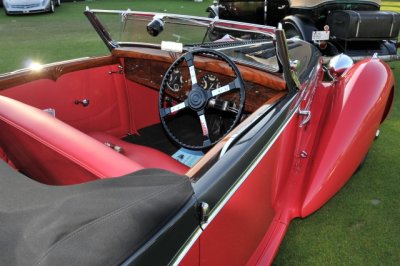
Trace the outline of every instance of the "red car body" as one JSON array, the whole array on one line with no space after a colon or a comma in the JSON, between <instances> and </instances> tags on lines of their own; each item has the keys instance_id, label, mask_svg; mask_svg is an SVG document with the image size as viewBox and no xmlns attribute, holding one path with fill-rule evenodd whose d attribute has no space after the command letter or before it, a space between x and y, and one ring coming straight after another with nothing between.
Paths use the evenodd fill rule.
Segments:
<instances>
[{"instance_id":1,"label":"red car body","mask_svg":"<svg viewBox=\"0 0 400 266\"><path fill-rule=\"evenodd\" d=\"M300 108L311 106L312 120L307 126L299 127L304 117L297 115L293 116L284 131L261 159L234 195L200 236L183 260L182 265L267 265L271 264L291 221L295 218L304 218L316 211L338 192L357 169L375 138L376 131L388 114L394 95L394 77L389 67L378 60L368 59L356 64L336 84L321 82L322 74L321 72L316 82L320 83L311 94L303 99Z\"/></svg>"}]
</instances>

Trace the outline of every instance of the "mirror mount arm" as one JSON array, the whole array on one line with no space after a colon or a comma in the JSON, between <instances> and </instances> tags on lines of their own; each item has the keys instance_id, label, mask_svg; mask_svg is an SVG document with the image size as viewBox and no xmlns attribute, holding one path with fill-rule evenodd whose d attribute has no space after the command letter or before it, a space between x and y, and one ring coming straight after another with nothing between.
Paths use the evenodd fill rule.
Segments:
<instances>
[{"instance_id":1,"label":"mirror mount arm","mask_svg":"<svg viewBox=\"0 0 400 266\"><path fill-rule=\"evenodd\" d=\"M297 85L295 80L293 79L288 49L286 37L283 29L278 27L275 32L276 36L276 52L278 60L280 71L282 71L288 88L289 92L295 92L299 89Z\"/></svg>"}]
</instances>

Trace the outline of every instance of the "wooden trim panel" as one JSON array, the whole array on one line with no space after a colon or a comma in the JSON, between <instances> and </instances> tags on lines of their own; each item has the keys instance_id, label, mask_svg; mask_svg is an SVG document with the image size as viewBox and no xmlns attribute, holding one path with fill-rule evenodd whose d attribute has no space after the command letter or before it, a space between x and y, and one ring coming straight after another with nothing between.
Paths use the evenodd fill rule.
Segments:
<instances>
[{"instance_id":1,"label":"wooden trim panel","mask_svg":"<svg viewBox=\"0 0 400 266\"><path fill-rule=\"evenodd\" d=\"M164 78L164 74L176 58L176 54L169 53L161 50L148 48L125 48L114 50L113 55L124 58L125 75L127 79L154 89L158 90ZM267 100L271 98L277 93L286 89L285 84L281 77L259 70L254 70L242 65L238 65L245 83L246 95L245 112L253 112L263 104ZM217 74L222 85L227 84L231 81L234 74L227 64L218 60L211 58L198 56L196 59L196 69L203 75L208 73ZM186 82L182 89L173 96L178 102L186 99L188 87ZM181 68L183 75L186 79L190 76L187 68Z\"/></svg>"},{"instance_id":2,"label":"wooden trim panel","mask_svg":"<svg viewBox=\"0 0 400 266\"><path fill-rule=\"evenodd\" d=\"M125 70L125 75L127 79L158 91L164 77L159 73L165 73L169 67L171 63L150 61L134 58L125 58L124 64ZM274 96L278 91L269 87L259 85L250 81L245 81L246 100L245 107L245 112L254 112L259 107L268 99ZM187 83L185 83L182 89L178 92L169 91L175 95L169 95L179 102L183 101L187 98L188 90L190 89ZM225 73L217 75L222 85L228 84L233 79ZM187 67L181 70L184 77L190 77ZM209 73L215 74L214 73L207 70L199 70L203 76Z\"/></svg>"},{"instance_id":3,"label":"wooden trim panel","mask_svg":"<svg viewBox=\"0 0 400 266\"><path fill-rule=\"evenodd\" d=\"M167 64L172 64L179 55L156 49L134 47L136 48L118 48L113 50L112 54L117 57L126 58L132 58L155 61L169 63ZM242 76L245 81L250 81L256 84L274 89L280 91L286 90L286 84L281 76L272 74L261 70L259 70L238 64ZM198 57L196 63L199 69L207 70L207 71L221 74L225 74L231 72L230 68L219 60L205 57Z\"/></svg>"},{"instance_id":4,"label":"wooden trim panel","mask_svg":"<svg viewBox=\"0 0 400 266\"><path fill-rule=\"evenodd\" d=\"M57 80L61 76L67 73L97 67L108 65L111 65L119 63L119 58L111 56L103 56L97 57L84 58L73 60L44 65L42 69L37 71L29 69L24 69L0 75L0 90L9 88L29 82L40 79L44 79Z\"/></svg>"}]
</instances>

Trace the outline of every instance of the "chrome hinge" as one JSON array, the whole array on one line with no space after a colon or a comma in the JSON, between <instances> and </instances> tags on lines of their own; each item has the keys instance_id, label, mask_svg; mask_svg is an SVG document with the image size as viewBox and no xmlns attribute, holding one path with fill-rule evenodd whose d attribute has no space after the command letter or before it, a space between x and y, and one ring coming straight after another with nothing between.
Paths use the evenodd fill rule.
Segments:
<instances>
[{"instance_id":1,"label":"chrome hinge","mask_svg":"<svg viewBox=\"0 0 400 266\"><path fill-rule=\"evenodd\" d=\"M300 125L300 127L302 127L308 123L309 123L309 122L311 118L311 111L307 110L301 110L300 107L298 111L299 115L306 116L303 120Z\"/></svg>"}]
</instances>

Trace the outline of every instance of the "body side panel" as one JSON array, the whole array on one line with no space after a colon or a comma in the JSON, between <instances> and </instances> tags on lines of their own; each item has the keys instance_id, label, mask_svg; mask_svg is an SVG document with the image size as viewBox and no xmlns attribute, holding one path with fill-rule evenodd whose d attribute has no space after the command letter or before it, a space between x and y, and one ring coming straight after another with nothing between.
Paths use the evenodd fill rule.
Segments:
<instances>
[{"instance_id":1,"label":"body side panel","mask_svg":"<svg viewBox=\"0 0 400 266\"><path fill-rule=\"evenodd\" d=\"M308 172L310 182L305 192L301 215L306 216L317 210L337 192L353 174L365 156L372 143L386 110L390 94L394 85L393 75L387 65L376 59L368 59L359 63L352 68L332 87L333 93L331 100L326 107L329 114L325 119L313 157L312 167ZM312 108L322 108L317 105Z\"/></svg>"},{"instance_id":2,"label":"body side panel","mask_svg":"<svg viewBox=\"0 0 400 266\"><path fill-rule=\"evenodd\" d=\"M276 142L248 177L238 190L208 227L204 231L200 238L200 251L201 265L244 265L250 257L256 248L272 222L275 215L275 211L273 207L273 185L275 176L276 162L279 145Z\"/></svg>"}]
</instances>

